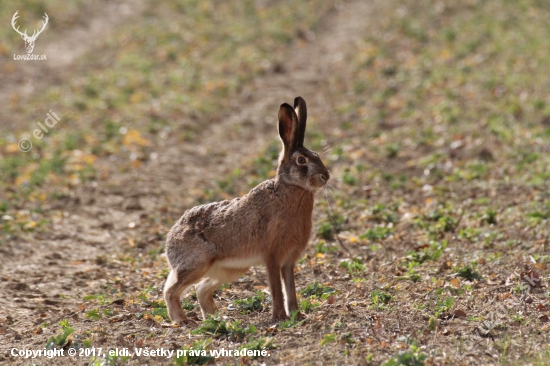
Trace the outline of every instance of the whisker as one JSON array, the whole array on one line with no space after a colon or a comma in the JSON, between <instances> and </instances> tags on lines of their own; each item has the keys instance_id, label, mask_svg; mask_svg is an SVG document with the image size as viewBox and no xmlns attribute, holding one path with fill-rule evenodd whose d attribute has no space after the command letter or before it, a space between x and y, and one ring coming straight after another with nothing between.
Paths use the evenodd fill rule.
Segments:
<instances>
[{"instance_id":1,"label":"whisker","mask_svg":"<svg viewBox=\"0 0 550 366\"><path fill-rule=\"evenodd\" d=\"M328 187L326 185L323 187L324 193L325 191L325 196L328 197L326 193L328 192L333 199L334 201L334 197Z\"/></svg>"},{"instance_id":2,"label":"whisker","mask_svg":"<svg viewBox=\"0 0 550 366\"><path fill-rule=\"evenodd\" d=\"M331 195L335 203L337 200L333 193L330 189L331 188L327 188L328 191L330 195L330 197Z\"/></svg>"},{"instance_id":3,"label":"whisker","mask_svg":"<svg viewBox=\"0 0 550 366\"><path fill-rule=\"evenodd\" d=\"M323 151L327 151L325 150L329 148L333 145L332 144L328 145L323 148Z\"/></svg>"},{"instance_id":4,"label":"whisker","mask_svg":"<svg viewBox=\"0 0 550 366\"><path fill-rule=\"evenodd\" d=\"M330 206L330 202L329 202L327 194L327 190L325 188L323 191L325 194L325 199L327 202L328 207L330 216L333 216L332 207ZM332 217L328 218L332 221Z\"/></svg>"},{"instance_id":5,"label":"whisker","mask_svg":"<svg viewBox=\"0 0 550 366\"><path fill-rule=\"evenodd\" d=\"M335 193L339 191L335 188L335 187L328 183L325 186L326 190L327 188L332 195L333 191Z\"/></svg>"},{"instance_id":6,"label":"whisker","mask_svg":"<svg viewBox=\"0 0 550 366\"><path fill-rule=\"evenodd\" d=\"M319 155L322 155L332 150L334 148L330 148L330 149L322 151Z\"/></svg>"},{"instance_id":7,"label":"whisker","mask_svg":"<svg viewBox=\"0 0 550 366\"><path fill-rule=\"evenodd\" d=\"M332 217L334 216L332 208L330 202L329 202L327 194L326 195L327 190L324 190L326 200L328 205L330 217L330 218L332 222Z\"/></svg>"}]
</instances>

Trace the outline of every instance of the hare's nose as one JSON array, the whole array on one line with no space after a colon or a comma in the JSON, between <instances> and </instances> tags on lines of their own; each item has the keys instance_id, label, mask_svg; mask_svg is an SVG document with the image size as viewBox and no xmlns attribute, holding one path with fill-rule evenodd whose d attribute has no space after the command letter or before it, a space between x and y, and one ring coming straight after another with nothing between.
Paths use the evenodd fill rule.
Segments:
<instances>
[{"instance_id":1,"label":"hare's nose","mask_svg":"<svg viewBox=\"0 0 550 366\"><path fill-rule=\"evenodd\" d=\"M321 179L325 182L327 182L329 180L330 176L328 172L326 173L322 173L321 175Z\"/></svg>"}]
</instances>

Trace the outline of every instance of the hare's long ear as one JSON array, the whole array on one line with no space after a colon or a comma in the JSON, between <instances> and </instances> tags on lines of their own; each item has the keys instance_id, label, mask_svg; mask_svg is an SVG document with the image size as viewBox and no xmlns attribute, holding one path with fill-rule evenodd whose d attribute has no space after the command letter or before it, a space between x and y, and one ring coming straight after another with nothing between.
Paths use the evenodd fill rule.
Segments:
<instances>
[{"instance_id":1,"label":"hare's long ear","mask_svg":"<svg viewBox=\"0 0 550 366\"><path fill-rule=\"evenodd\" d=\"M295 138L294 143L296 147L302 147L304 142L305 132L306 128L307 112L306 104L304 99L300 97L296 97L294 101L294 109L298 118L299 126Z\"/></svg>"},{"instance_id":2,"label":"hare's long ear","mask_svg":"<svg viewBox=\"0 0 550 366\"><path fill-rule=\"evenodd\" d=\"M280 106L280 108L278 117L279 121L278 128L279 134L284 146L282 156L285 157L290 155L294 149L296 145L296 139L299 128L299 123L298 118L293 108L285 103Z\"/></svg>"}]
</instances>

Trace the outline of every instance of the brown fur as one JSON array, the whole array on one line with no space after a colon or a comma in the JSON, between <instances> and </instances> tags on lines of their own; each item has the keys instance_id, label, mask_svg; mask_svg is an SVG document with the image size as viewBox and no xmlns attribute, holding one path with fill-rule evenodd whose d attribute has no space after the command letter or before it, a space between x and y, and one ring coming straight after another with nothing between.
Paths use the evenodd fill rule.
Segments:
<instances>
[{"instance_id":1,"label":"brown fur","mask_svg":"<svg viewBox=\"0 0 550 366\"><path fill-rule=\"evenodd\" d=\"M294 266L306 247L312 229L312 215L315 191L327 182L330 175L317 155L303 147L303 140L307 115L305 103L299 96L295 101L296 112L287 104L282 105L279 114L279 131L283 146L276 177L261 183L243 197L194 207L185 213L169 232L166 244L166 254L172 270L165 285L164 292L170 318L180 324L188 322L180 305L180 297L184 289L204 278L196 288L203 316L214 313L216 309L212 296L213 292L219 285L235 280L246 272L251 265L266 264L273 301L273 318L279 320L287 318L285 311L281 280L282 275L285 286L287 309L291 312L298 309L294 279ZM299 158L306 159L306 164L299 164Z\"/></svg>"}]
</instances>

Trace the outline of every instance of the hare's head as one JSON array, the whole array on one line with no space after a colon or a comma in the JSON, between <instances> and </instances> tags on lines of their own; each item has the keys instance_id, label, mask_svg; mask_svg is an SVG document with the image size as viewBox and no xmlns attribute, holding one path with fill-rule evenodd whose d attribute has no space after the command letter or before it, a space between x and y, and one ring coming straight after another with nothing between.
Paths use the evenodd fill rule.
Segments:
<instances>
[{"instance_id":1,"label":"hare's head","mask_svg":"<svg viewBox=\"0 0 550 366\"><path fill-rule=\"evenodd\" d=\"M281 105L278 117L279 119L278 129L281 140L283 144L283 148L279 158L279 166L277 172L278 179L288 184L292 184L313 192L326 184L330 176L318 154L304 147L303 145L306 127L307 111L305 102L300 96L294 99L294 108L285 103Z\"/></svg>"}]
</instances>

